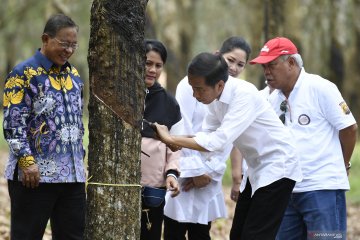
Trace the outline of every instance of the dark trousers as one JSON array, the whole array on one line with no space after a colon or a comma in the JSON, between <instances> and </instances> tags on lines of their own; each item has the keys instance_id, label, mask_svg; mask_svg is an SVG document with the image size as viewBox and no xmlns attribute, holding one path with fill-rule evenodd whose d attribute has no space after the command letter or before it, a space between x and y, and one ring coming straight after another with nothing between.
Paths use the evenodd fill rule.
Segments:
<instances>
[{"instance_id":1,"label":"dark trousers","mask_svg":"<svg viewBox=\"0 0 360 240\"><path fill-rule=\"evenodd\" d=\"M283 178L267 186L258 189L251 198L252 189L248 178L247 183L244 191L240 195L236 207L232 227L230 233L230 240L274 240L280 225L291 195L291 194L296 182L287 178Z\"/></svg>"},{"instance_id":2,"label":"dark trousers","mask_svg":"<svg viewBox=\"0 0 360 240\"><path fill-rule=\"evenodd\" d=\"M148 206L142 201L141 223L141 232L140 239L143 240L159 240L161 239L161 235L163 219L164 218L163 211L165 203L165 200L160 206L156 207L152 207Z\"/></svg>"},{"instance_id":3,"label":"dark trousers","mask_svg":"<svg viewBox=\"0 0 360 240\"><path fill-rule=\"evenodd\" d=\"M182 223L172 219L165 216L164 219L164 240L186 240L186 231L188 235L188 240L210 240L210 234L211 222L209 222L206 226L205 224L189 223Z\"/></svg>"},{"instance_id":4,"label":"dark trousers","mask_svg":"<svg viewBox=\"0 0 360 240\"><path fill-rule=\"evenodd\" d=\"M8 187L11 204L11 240L42 240L48 220L50 219L53 240L80 240L84 239L85 217L85 206L86 196L84 183L40 183L39 187L33 189L24 187L21 182L8 180Z\"/></svg>"}]
</instances>

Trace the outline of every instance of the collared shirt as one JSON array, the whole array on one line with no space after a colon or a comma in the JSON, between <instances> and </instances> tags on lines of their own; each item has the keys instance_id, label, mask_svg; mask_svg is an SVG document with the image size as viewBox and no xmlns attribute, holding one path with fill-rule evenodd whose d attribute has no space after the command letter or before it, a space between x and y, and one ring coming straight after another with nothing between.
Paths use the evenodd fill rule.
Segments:
<instances>
[{"instance_id":1,"label":"collared shirt","mask_svg":"<svg viewBox=\"0 0 360 240\"><path fill-rule=\"evenodd\" d=\"M232 144L228 144L225 151L217 151L206 153L201 152L184 148L181 151L180 166L181 172L179 180L180 187L187 178L198 176L205 174L211 176L212 180L206 187L200 188L193 188L186 192L182 191L180 195L173 199L168 193L166 196L166 203L164 209L164 214L169 217L177 221L182 222L205 224L218 218L223 218L227 217L227 212L222 189L222 180L226 167L226 161L232 148ZM180 106L182 118L184 121L185 131L180 135L192 135L201 130L203 120L207 111L207 106L197 101L193 96L193 91L188 82L188 78L186 76L178 85L176 91L176 98Z\"/></svg>"},{"instance_id":2,"label":"collared shirt","mask_svg":"<svg viewBox=\"0 0 360 240\"><path fill-rule=\"evenodd\" d=\"M6 78L4 92L4 135L10 147L10 156L5 171L5 178L13 179L15 168L20 159L29 156L33 156L39 168L40 174L40 182L52 183L69 182L85 182L85 171L83 163L84 151L82 140L84 132L82 117L83 102L82 97L83 83L76 69L68 63L64 65L59 69L38 50L34 56L16 66ZM22 171L18 170L19 180L22 176Z\"/></svg>"},{"instance_id":3,"label":"collared shirt","mask_svg":"<svg viewBox=\"0 0 360 240\"><path fill-rule=\"evenodd\" d=\"M180 106L181 113L184 124L185 131L184 131L183 135L193 135L197 132L201 130L202 123L207 110L207 106L202 103L197 101L193 96L193 92L192 88L188 82L188 78L184 77L179 83L176 90L176 98ZM203 162L201 158L201 152L184 148L181 150L182 158L180 163L181 169L181 177L185 178L188 177L200 176L206 173ZM185 162L183 158L189 158Z\"/></svg>"},{"instance_id":4,"label":"collared shirt","mask_svg":"<svg viewBox=\"0 0 360 240\"><path fill-rule=\"evenodd\" d=\"M344 163L341 145L339 138L339 131L356 123L354 118L335 84L317 75L307 73L302 69L297 81L287 100L287 111L285 117L285 124L292 133L298 149L300 162L301 162L304 179L295 185L294 192L302 192L327 189L349 189L349 183ZM281 90L274 90L269 99L278 116L283 113L278 106L286 99Z\"/></svg>"},{"instance_id":5,"label":"collared shirt","mask_svg":"<svg viewBox=\"0 0 360 240\"><path fill-rule=\"evenodd\" d=\"M184 178L198 176L205 174L207 174L211 176L213 180L221 182L226 166L226 161L230 153L233 144L229 143L225 150L206 153L185 148L181 149L182 157L180 160L181 172L180 176ZM207 105L204 104L196 100L193 96L193 91L191 86L188 81L188 77L181 80L176 89L176 98L180 106L182 117L184 121L185 131L182 135L194 135L202 130L202 124L207 112Z\"/></svg>"},{"instance_id":6,"label":"collared shirt","mask_svg":"<svg viewBox=\"0 0 360 240\"><path fill-rule=\"evenodd\" d=\"M282 123L267 101L261 95L257 88L253 84L230 76L219 99L212 102L209 106L209 110L203 124L204 132L197 133L194 139L199 145L210 151L222 150L227 144L232 142L241 152L246 160L248 167L247 174L252 187L252 195L258 188L266 186L282 178L288 178L299 182L302 178L301 170L291 135L289 131Z\"/></svg>"}]
</instances>

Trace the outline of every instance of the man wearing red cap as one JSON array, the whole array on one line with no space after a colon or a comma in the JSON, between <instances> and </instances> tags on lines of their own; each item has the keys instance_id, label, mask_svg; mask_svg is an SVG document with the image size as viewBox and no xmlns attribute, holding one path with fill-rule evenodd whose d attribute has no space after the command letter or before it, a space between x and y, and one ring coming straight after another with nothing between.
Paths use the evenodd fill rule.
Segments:
<instances>
[{"instance_id":1,"label":"man wearing red cap","mask_svg":"<svg viewBox=\"0 0 360 240\"><path fill-rule=\"evenodd\" d=\"M348 175L351 166L350 160L356 141L357 124L354 118L335 84L317 75L307 73L303 67L303 61L295 46L288 38L278 37L267 42L261 50L259 56L252 60L249 64L261 64L268 84L276 90L270 95L269 100L280 119L291 131L296 142L297 147L304 177L302 181L296 183L277 236L278 240L318 239L322 236L342 238L346 239L346 208L345 191L349 189Z\"/></svg>"}]
</instances>

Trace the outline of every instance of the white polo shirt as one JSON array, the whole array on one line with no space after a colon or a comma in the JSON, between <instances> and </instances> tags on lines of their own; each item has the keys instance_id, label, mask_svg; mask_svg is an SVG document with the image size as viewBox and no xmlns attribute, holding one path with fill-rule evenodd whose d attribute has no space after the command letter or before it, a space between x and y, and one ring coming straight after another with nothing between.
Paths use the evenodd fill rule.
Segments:
<instances>
[{"instance_id":1,"label":"white polo shirt","mask_svg":"<svg viewBox=\"0 0 360 240\"><path fill-rule=\"evenodd\" d=\"M288 178L299 182L302 178L301 170L291 135L287 128L284 126L269 104L254 85L243 80L233 78L229 76L219 100L214 100L208 107L208 112L203 123L203 128L204 132L197 133L194 139L199 145L210 151L220 150L226 147L228 143L232 142L241 152L246 160L248 167L247 173L252 187L252 195L258 188L266 186L282 178Z\"/></svg>"},{"instance_id":2,"label":"white polo shirt","mask_svg":"<svg viewBox=\"0 0 360 240\"><path fill-rule=\"evenodd\" d=\"M297 146L304 179L296 184L293 192L302 192L327 189L328 190L340 189L349 190L349 183L344 164L343 156L339 136L339 131L356 123L354 118L335 84L317 75L307 73L302 69L298 79L292 91L289 96L288 103L289 110L286 115L286 125L291 131ZM280 90L275 90L268 99L279 116L282 112L279 107L285 97Z\"/></svg>"}]
</instances>

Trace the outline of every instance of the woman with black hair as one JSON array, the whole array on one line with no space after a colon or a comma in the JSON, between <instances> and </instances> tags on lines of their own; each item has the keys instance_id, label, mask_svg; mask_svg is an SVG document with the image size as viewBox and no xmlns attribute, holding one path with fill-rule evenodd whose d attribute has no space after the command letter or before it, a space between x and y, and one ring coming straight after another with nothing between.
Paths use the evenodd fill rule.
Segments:
<instances>
[{"instance_id":1,"label":"woman with black hair","mask_svg":"<svg viewBox=\"0 0 360 240\"><path fill-rule=\"evenodd\" d=\"M167 51L164 45L160 41L154 40L145 40L146 57L145 80L146 90L144 116L144 122L141 133L142 137L141 174L141 185L143 186L142 203L141 228L141 239L160 240L163 218L163 208L165 204L165 196L166 190L170 190L173 197L179 194L179 189L177 179L179 172L179 167L178 160L180 156L180 152L172 152L170 148L156 138L156 134L152 127L150 122L156 122L167 126L174 133L181 128L182 123L180 109L178 104L174 97L169 94L158 82L160 76L167 57Z\"/></svg>"}]
</instances>

